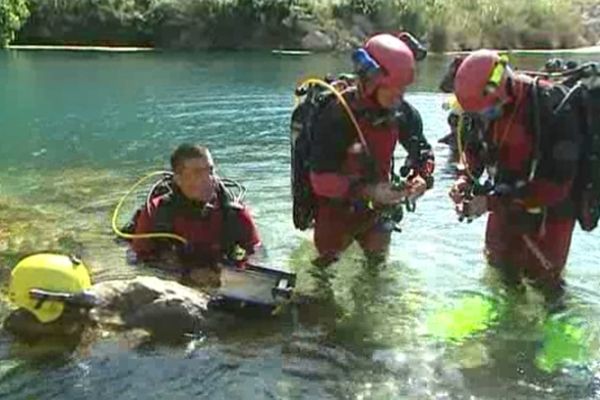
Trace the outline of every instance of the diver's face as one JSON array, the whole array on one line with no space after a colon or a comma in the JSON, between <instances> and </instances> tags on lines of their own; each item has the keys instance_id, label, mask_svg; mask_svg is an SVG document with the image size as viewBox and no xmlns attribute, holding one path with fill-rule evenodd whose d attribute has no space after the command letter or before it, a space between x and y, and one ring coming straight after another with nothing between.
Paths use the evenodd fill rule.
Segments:
<instances>
[{"instance_id":1,"label":"diver's face","mask_svg":"<svg viewBox=\"0 0 600 400\"><path fill-rule=\"evenodd\" d=\"M185 160L180 167L175 173L174 180L185 197L189 199L201 202L207 202L211 200L215 191L215 181L213 160L210 155L206 158L193 158Z\"/></svg>"},{"instance_id":2,"label":"diver's face","mask_svg":"<svg viewBox=\"0 0 600 400\"><path fill-rule=\"evenodd\" d=\"M404 92L404 87L393 87L380 86L376 91L375 95L377 103L384 109L390 109L399 103L402 99Z\"/></svg>"}]
</instances>

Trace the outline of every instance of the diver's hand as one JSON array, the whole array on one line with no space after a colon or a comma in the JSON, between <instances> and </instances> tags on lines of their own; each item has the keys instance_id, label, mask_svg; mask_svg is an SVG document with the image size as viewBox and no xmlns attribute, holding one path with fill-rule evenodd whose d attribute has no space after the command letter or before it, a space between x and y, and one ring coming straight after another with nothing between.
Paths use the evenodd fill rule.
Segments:
<instances>
[{"instance_id":1,"label":"diver's hand","mask_svg":"<svg viewBox=\"0 0 600 400\"><path fill-rule=\"evenodd\" d=\"M464 202L469 188L470 184L466 178L462 177L458 178L452 186L449 192L449 196L456 205L458 205Z\"/></svg>"},{"instance_id":2,"label":"diver's hand","mask_svg":"<svg viewBox=\"0 0 600 400\"><path fill-rule=\"evenodd\" d=\"M427 183L424 178L418 175L408 180L406 186L407 196L409 200L414 201L423 195L427 189Z\"/></svg>"},{"instance_id":3,"label":"diver's hand","mask_svg":"<svg viewBox=\"0 0 600 400\"><path fill-rule=\"evenodd\" d=\"M398 204L407 196L407 189L400 190L393 188L391 182L381 182L376 184L370 184L365 187L364 192L365 196L371 200L377 205L386 206L390 206Z\"/></svg>"}]
</instances>

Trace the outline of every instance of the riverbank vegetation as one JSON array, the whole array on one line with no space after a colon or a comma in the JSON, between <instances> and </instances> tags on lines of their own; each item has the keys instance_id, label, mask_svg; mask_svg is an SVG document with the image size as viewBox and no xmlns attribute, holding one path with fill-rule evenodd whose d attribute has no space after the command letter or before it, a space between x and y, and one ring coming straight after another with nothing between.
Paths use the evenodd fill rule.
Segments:
<instances>
[{"instance_id":1,"label":"riverbank vegetation","mask_svg":"<svg viewBox=\"0 0 600 400\"><path fill-rule=\"evenodd\" d=\"M29 16L29 13L26 0L0 0L0 47L5 46L13 40L14 40L15 34L18 31Z\"/></svg>"},{"instance_id":2,"label":"riverbank vegetation","mask_svg":"<svg viewBox=\"0 0 600 400\"><path fill-rule=\"evenodd\" d=\"M585 36L583 10L594 5L588 0L299 0L0 0L0 45L13 41L20 44L127 45L191 49L220 48L233 49L256 48L306 48L316 50L346 49L359 43L370 33L386 30L409 30L426 41L433 50L457 50L481 47L512 48L558 48L594 44L594 39Z\"/></svg>"}]
</instances>

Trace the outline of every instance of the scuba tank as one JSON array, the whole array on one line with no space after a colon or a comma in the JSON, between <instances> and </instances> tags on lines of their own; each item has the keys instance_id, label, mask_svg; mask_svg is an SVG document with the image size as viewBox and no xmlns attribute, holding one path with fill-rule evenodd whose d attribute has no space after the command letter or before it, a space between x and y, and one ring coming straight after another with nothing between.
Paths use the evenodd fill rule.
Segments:
<instances>
[{"instance_id":1,"label":"scuba tank","mask_svg":"<svg viewBox=\"0 0 600 400\"><path fill-rule=\"evenodd\" d=\"M581 228L585 231L591 231L597 227L600 216L600 63L592 62L579 65L575 63L554 59L546 63L545 69L550 72L532 73L548 78L561 88L559 92L559 100L553 105L551 118L555 118L570 115L579 122L578 132L581 136L581 151L575 181L573 185L572 196L576 206L576 216ZM549 123L546 115L539 115L536 119L548 129L537 132L538 142L545 131L557 128L553 124ZM566 126L562 128L571 130L573 126Z\"/></svg>"},{"instance_id":2,"label":"scuba tank","mask_svg":"<svg viewBox=\"0 0 600 400\"><path fill-rule=\"evenodd\" d=\"M593 75L587 76L576 85L580 88L581 108L581 115L584 119L583 127L584 131L583 153L581 159L578 176L575 183L576 191L575 195L578 206L578 221L583 230L588 231L595 229L600 218L600 73L599 64L595 64L591 71ZM573 87L572 91L578 89Z\"/></svg>"},{"instance_id":3,"label":"scuba tank","mask_svg":"<svg viewBox=\"0 0 600 400\"><path fill-rule=\"evenodd\" d=\"M335 97L333 93L323 86L313 83L306 83L296 88L295 95L298 100L298 104L292 112L290 128L291 160L291 181L293 208L293 222L296 229L303 230L311 228L313 224L316 210L316 198L310 183L310 167L309 163L311 147L313 140L313 126L319 114ZM351 75L341 75L336 78L330 76L324 77L324 82L337 90L342 91L356 84L356 78Z\"/></svg>"}]
</instances>

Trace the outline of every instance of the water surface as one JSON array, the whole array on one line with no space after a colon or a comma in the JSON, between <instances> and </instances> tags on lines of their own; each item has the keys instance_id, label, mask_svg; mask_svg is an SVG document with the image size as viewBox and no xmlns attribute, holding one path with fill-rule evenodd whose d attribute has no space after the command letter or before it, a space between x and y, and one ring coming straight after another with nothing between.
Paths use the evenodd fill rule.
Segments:
<instances>
[{"instance_id":1,"label":"water surface","mask_svg":"<svg viewBox=\"0 0 600 400\"><path fill-rule=\"evenodd\" d=\"M140 177L153 170L166 168L171 149L187 140L210 146L221 174L242 181L272 262L294 269L299 275L298 292L320 298L319 305L297 307L272 320L239 319L232 330L201 335L182 345L134 344L120 336L110 336L61 354L51 344L27 346L0 335L0 398L117 398L206 398L497 399L600 399L598 342L600 299L598 295L598 234L576 231L566 277L569 284L564 309L550 315L535 292L517 293L506 291L485 265L482 253L484 219L468 224L458 224L446 194L453 176L448 150L435 142L447 132L446 117L440 108L445 96L435 91L447 58L433 56L420 66L419 79L407 97L422 112L426 135L434 145L437 159L436 185L403 222L404 232L393 237L390 266L379 274L369 274L362 268L360 253L354 249L330 271L329 286L312 273L310 233L293 230L290 204L288 121L293 104L292 91L299 78L346 70L350 64L341 56L278 57L259 53L144 54L113 54L42 52L0 52L0 270L3 284L16 260L24 254L45 249L80 252L92 270L94 281L133 276L143 272L127 264L123 245L113 241L109 218L119 197ZM534 66L546 57L516 59L520 66Z\"/></svg>"}]
</instances>

